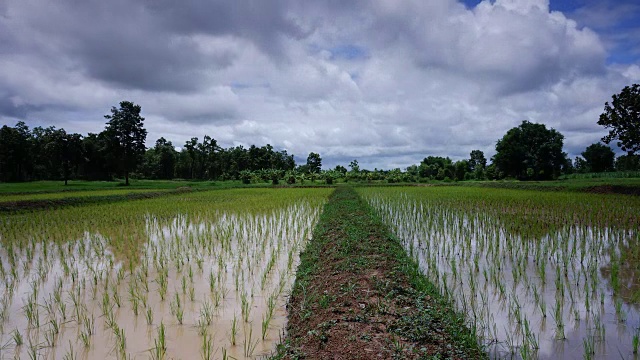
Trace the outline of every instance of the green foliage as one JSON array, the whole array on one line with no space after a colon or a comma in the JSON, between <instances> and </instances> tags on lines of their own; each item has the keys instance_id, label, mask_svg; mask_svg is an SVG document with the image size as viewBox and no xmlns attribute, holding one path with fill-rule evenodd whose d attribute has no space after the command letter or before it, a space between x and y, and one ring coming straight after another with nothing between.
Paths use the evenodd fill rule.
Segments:
<instances>
[{"instance_id":1,"label":"green foliage","mask_svg":"<svg viewBox=\"0 0 640 360\"><path fill-rule=\"evenodd\" d=\"M620 155L616 160L615 166L617 171L640 171L640 155Z\"/></svg>"},{"instance_id":2,"label":"green foliage","mask_svg":"<svg viewBox=\"0 0 640 360\"><path fill-rule=\"evenodd\" d=\"M584 167L586 168L586 172L596 172L613 171L614 167L615 153L610 147L599 143L594 143L586 148L584 152L581 154L584 159Z\"/></svg>"},{"instance_id":3,"label":"green foliage","mask_svg":"<svg viewBox=\"0 0 640 360\"><path fill-rule=\"evenodd\" d=\"M630 155L640 151L640 84L635 84L631 86L627 86L618 94L613 94L611 104L606 101L604 111L599 117L598 124L609 130L609 134L602 138L602 141L608 144L617 139L617 144L623 151L627 151Z\"/></svg>"},{"instance_id":4,"label":"green foliage","mask_svg":"<svg viewBox=\"0 0 640 360\"><path fill-rule=\"evenodd\" d=\"M445 176L450 178L454 177L455 168L451 159L442 157L434 156L425 157L419 166L419 173L420 177L438 180L444 180Z\"/></svg>"},{"instance_id":5,"label":"green foliage","mask_svg":"<svg viewBox=\"0 0 640 360\"><path fill-rule=\"evenodd\" d=\"M322 165L322 160L319 154L317 153L312 152L308 155L306 164L308 172L316 174L320 173Z\"/></svg>"},{"instance_id":6,"label":"green foliage","mask_svg":"<svg viewBox=\"0 0 640 360\"><path fill-rule=\"evenodd\" d=\"M476 172L479 170L483 170L486 168L487 162L483 152L480 150L474 150L470 152L469 167L471 172Z\"/></svg>"},{"instance_id":7,"label":"green foliage","mask_svg":"<svg viewBox=\"0 0 640 360\"><path fill-rule=\"evenodd\" d=\"M121 164L125 175L125 183L129 186L129 174L140 161L146 149L145 143L147 132L143 126L144 118L140 115L141 111L140 106L128 101L121 101L119 109L112 107L111 114L104 117L109 120L105 130L108 140L109 154L117 159L117 163Z\"/></svg>"},{"instance_id":8,"label":"green foliage","mask_svg":"<svg viewBox=\"0 0 640 360\"><path fill-rule=\"evenodd\" d=\"M520 126L511 129L496 143L496 153L493 158L493 162L496 166L498 177L502 175L522 180L542 180L556 178L560 175L563 167L566 163L566 154L562 152L564 136L554 129L547 129L545 125L533 123L525 120Z\"/></svg>"}]
</instances>

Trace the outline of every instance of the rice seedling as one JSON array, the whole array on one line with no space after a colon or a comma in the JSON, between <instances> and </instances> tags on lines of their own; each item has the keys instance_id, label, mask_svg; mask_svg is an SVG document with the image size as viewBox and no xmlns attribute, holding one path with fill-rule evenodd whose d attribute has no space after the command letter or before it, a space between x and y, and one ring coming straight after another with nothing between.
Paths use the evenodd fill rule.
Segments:
<instances>
[{"instance_id":1,"label":"rice seedling","mask_svg":"<svg viewBox=\"0 0 640 360\"><path fill-rule=\"evenodd\" d=\"M236 340L237 336L238 328L237 318L235 313L231 323L230 338L231 345L235 346L236 344Z\"/></svg>"},{"instance_id":2,"label":"rice seedling","mask_svg":"<svg viewBox=\"0 0 640 360\"><path fill-rule=\"evenodd\" d=\"M506 357L547 357L536 349L556 349L580 342L590 345L589 335L601 342L603 350L615 353L632 347L632 333L627 337L614 336L623 328L606 331L621 322L640 321L640 312L631 305L632 297L628 289L629 280L640 276L634 269L622 266L624 257L628 262L633 254L640 254L640 201L635 197L605 196L556 192L543 192L455 187L427 188L362 188L358 190L395 234L429 279L468 316L468 326L478 326L479 335L490 352ZM548 316L553 319L553 326L548 326L545 320Z\"/></svg>"},{"instance_id":3,"label":"rice seedling","mask_svg":"<svg viewBox=\"0 0 640 360\"><path fill-rule=\"evenodd\" d=\"M23 337L17 328L16 328L12 334L13 341L16 347L17 347L21 346L24 342Z\"/></svg>"},{"instance_id":4,"label":"rice seedling","mask_svg":"<svg viewBox=\"0 0 640 360\"><path fill-rule=\"evenodd\" d=\"M175 295L174 302L171 303L171 309L172 313L176 318L179 324L182 325L183 323L184 313L184 309L181 303L180 297L178 293L176 291Z\"/></svg>"},{"instance_id":5,"label":"rice seedling","mask_svg":"<svg viewBox=\"0 0 640 360\"><path fill-rule=\"evenodd\" d=\"M252 357L258 342L257 340L253 342L253 335L252 337L253 328L249 326L248 328L248 332L246 331L247 327L244 327L245 331L243 344L243 348L244 356L247 357Z\"/></svg>"},{"instance_id":6,"label":"rice seedling","mask_svg":"<svg viewBox=\"0 0 640 360\"><path fill-rule=\"evenodd\" d=\"M146 318L146 321L148 325L152 325L153 323L153 312L151 308L147 307L145 314Z\"/></svg>"},{"instance_id":7,"label":"rice seedling","mask_svg":"<svg viewBox=\"0 0 640 360\"><path fill-rule=\"evenodd\" d=\"M284 318L277 309L292 283L298 254L303 248L331 189L285 189L274 191L241 189L237 190L204 192L170 200L156 199L48 210L40 212L15 214L0 218L0 274L4 273L0 280L0 328L6 323L13 327L11 333L0 332L0 343L15 343L17 334L24 338L20 357L35 358L43 355L41 346L46 346L48 357L62 358L71 354L75 358L78 351L88 358L124 357L149 351L151 358L191 358L216 354L213 344L228 349L243 341L241 332L245 328L245 334L254 334L265 319L263 341L253 336L247 350L254 354L266 354L271 350L270 333L284 326ZM186 327L164 325L172 317L175 324L202 325L205 330L223 321L228 325L230 320L223 315L235 313L232 329L210 334L204 331L188 331ZM180 342L183 337L197 336L198 332L206 335L201 349L167 346L170 341ZM147 326L160 323L157 333L147 338L135 330L140 312L144 313ZM269 298L266 306L253 307L254 299ZM23 317L18 326L6 319L14 314ZM194 306L207 292L211 294L198 306ZM112 336L94 336L105 331ZM238 291L234 292L236 278Z\"/></svg>"},{"instance_id":8,"label":"rice seedling","mask_svg":"<svg viewBox=\"0 0 640 360\"><path fill-rule=\"evenodd\" d=\"M68 352L64 354L63 359L64 360L76 360L78 357L74 349L73 345L70 340L69 343L69 348Z\"/></svg>"},{"instance_id":9,"label":"rice seedling","mask_svg":"<svg viewBox=\"0 0 640 360\"><path fill-rule=\"evenodd\" d=\"M213 359L214 354L215 354L212 336L206 333L202 337L202 341L201 348L202 352L201 356L203 360L209 360Z\"/></svg>"},{"instance_id":10,"label":"rice seedling","mask_svg":"<svg viewBox=\"0 0 640 360\"><path fill-rule=\"evenodd\" d=\"M167 349L166 340L166 336L164 324L161 322L157 332L157 336L154 340L154 346L151 351L151 358L157 360L161 360L165 358Z\"/></svg>"}]
</instances>

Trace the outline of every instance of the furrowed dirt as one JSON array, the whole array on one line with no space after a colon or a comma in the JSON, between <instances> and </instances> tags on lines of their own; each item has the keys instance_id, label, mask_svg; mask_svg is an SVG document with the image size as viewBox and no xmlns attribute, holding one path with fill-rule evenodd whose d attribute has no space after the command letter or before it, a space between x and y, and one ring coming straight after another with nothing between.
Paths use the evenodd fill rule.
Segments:
<instances>
[{"instance_id":1,"label":"furrowed dirt","mask_svg":"<svg viewBox=\"0 0 640 360\"><path fill-rule=\"evenodd\" d=\"M452 310L451 305L439 295L437 289L421 275L416 264L408 258L402 246L372 212L369 206L350 187L338 187L331 197L315 230L313 239L302 254L295 285L288 306L289 316L286 337L272 358L277 359L382 359L399 358L406 359L429 358L472 359L487 357L478 344L476 335L465 326L463 317Z\"/></svg>"}]
</instances>

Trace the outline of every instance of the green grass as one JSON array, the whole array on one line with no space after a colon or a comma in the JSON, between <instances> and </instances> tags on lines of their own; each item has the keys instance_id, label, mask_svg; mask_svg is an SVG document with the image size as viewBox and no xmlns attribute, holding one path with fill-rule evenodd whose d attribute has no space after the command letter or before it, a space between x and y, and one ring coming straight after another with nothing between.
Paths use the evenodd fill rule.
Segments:
<instances>
[{"instance_id":1,"label":"green grass","mask_svg":"<svg viewBox=\"0 0 640 360\"><path fill-rule=\"evenodd\" d=\"M602 177L600 178L582 178L562 179L550 181L519 181L515 180L493 181L471 181L448 183L457 186L482 187L509 189L535 190L548 191L567 191L580 192L591 191L598 187L610 187L614 189L618 189L622 192L626 189L633 191L640 189L640 178L616 178Z\"/></svg>"},{"instance_id":2,"label":"green grass","mask_svg":"<svg viewBox=\"0 0 640 360\"><path fill-rule=\"evenodd\" d=\"M564 175L559 178L560 180L571 179L598 179L603 178L607 179L622 178L640 178L640 171L622 171L618 172L611 172L589 173L579 173Z\"/></svg>"},{"instance_id":3,"label":"green grass","mask_svg":"<svg viewBox=\"0 0 640 360\"><path fill-rule=\"evenodd\" d=\"M466 327L464 317L453 310L452 305L442 296L437 288L423 276L418 266L407 254L402 245L353 189L346 186L338 186L324 209L311 241L301 256L289 308L299 310L289 314L289 325L286 340L281 344L273 358L293 358L309 356L299 342L314 336L324 341L332 336L328 333L335 322L325 317L331 317L332 309L340 310L334 316L337 322L344 321L343 311L350 315L350 309L339 308L347 301L344 294L349 294L365 304L375 297L379 299L378 312L385 313L386 306L393 306L398 311L394 320L386 324L388 345L386 349L389 353L401 349L397 356L426 356L426 348L437 349L441 355L468 358L481 358L485 356L474 333ZM361 288L363 277L368 280L370 271L376 271L375 290ZM339 273L338 278L350 279L336 291L334 284L322 284ZM365 310L350 321L361 322L376 321ZM355 334L353 341L369 341L367 334ZM318 321L313 318L320 312L323 322L313 328ZM406 347L390 345L400 338ZM341 349L327 349L336 356ZM315 345L307 343L307 347Z\"/></svg>"},{"instance_id":4,"label":"green grass","mask_svg":"<svg viewBox=\"0 0 640 360\"><path fill-rule=\"evenodd\" d=\"M176 189L182 187L201 188L206 189L238 187L243 185L240 181L199 181L177 180L140 180L130 179L130 185L126 188L123 181L119 180L115 181L81 181L77 180L69 181L66 187L62 181L41 181L14 183L0 183L0 196L11 194L15 195L29 193L49 193L71 191L84 191L118 189L152 189L156 190L169 189ZM252 184L248 186L269 186L270 183Z\"/></svg>"},{"instance_id":5,"label":"green grass","mask_svg":"<svg viewBox=\"0 0 640 360\"><path fill-rule=\"evenodd\" d=\"M14 195L0 194L0 202L30 201L43 200L49 200L81 197L104 196L123 195L137 193L170 191L172 189L153 189L131 188L121 187L123 188L109 189L104 190L102 189L88 190L72 191L50 192L36 192Z\"/></svg>"}]
</instances>

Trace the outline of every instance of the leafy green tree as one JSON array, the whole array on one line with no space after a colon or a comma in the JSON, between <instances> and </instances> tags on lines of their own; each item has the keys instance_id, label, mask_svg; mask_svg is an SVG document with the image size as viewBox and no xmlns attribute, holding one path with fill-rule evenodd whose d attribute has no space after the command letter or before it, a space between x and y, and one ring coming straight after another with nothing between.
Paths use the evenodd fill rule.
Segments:
<instances>
[{"instance_id":1,"label":"leafy green tree","mask_svg":"<svg viewBox=\"0 0 640 360\"><path fill-rule=\"evenodd\" d=\"M350 162L349 167L351 168L351 172L355 173L356 174L360 172L360 168L357 159L354 159L354 160Z\"/></svg>"},{"instance_id":2,"label":"leafy green tree","mask_svg":"<svg viewBox=\"0 0 640 360\"><path fill-rule=\"evenodd\" d=\"M129 174L136 166L140 161L146 150L145 143L147 132L143 126L144 118L140 115L141 111L141 107L129 101L121 101L120 108L112 107L111 114L104 117L109 120L105 129L109 142L110 149L113 155L120 159L119 164L125 175L125 185L129 185Z\"/></svg>"},{"instance_id":3,"label":"leafy green tree","mask_svg":"<svg viewBox=\"0 0 640 360\"><path fill-rule=\"evenodd\" d=\"M496 165L492 163L493 164L488 165L485 170L485 175L486 179L491 180L496 180L502 177L498 172L496 168Z\"/></svg>"},{"instance_id":4,"label":"leafy green tree","mask_svg":"<svg viewBox=\"0 0 640 360\"><path fill-rule=\"evenodd\" d=\"M81 163L83 177L88 180L110 180L109 166L110 158L108 155L108 139L105 131L98 134L90 133L82 139L82 147L83 159Z\"/></svg>"},{"instance_id":5,"label":"leafy green tree","mask_svg":"<svg viewBox=\"0 0 640 360\"><path fill-rule=\"evenodd\" d=\"M487 162L483 152L480 150L473 150L470 154L470 158L468 162L469 166L471 172L474 172L479 169L484 170L486 166Z\"/></svg>"},{"instance_id":6,"label":"leafy green tree","mask_svg":"<svg viewBox=\"0 0 640 360\"><path fill-rule=\"evenodd\" d=\"M340 173L340 176L344 176L348 171L344 166L340 165L336 165L336 168L335 166L334 171Z\"/></svg>"},{"instance_id":7,"label":"leafy green tree","mask_svg":"<svg viewBox=\"0 0 640 360\"><path fill-rule=\"evenodd\" d=\"M595 172L614 171L615 152L608 146L598 143L594 143L586 148L581 154L585 161L588 171Z\"/></svg>"},{"instance_id":8,"label":"leafy green tree","mask_svg":"<svg viewBox=\"0 0 640 360\"><path fill-rule=\"evenodd\" d=\"M160 137L156 142L154 147L147 150L144 157L144 161L138 170L147 178L158 179L173 179L176 171L178 154L170 141L167 141L164 137Z\"/></svg>"},{"instance_id":9,"label":"leafy green tree","mask_svg":"<svg viewBox=\"0 0 640 360\"><path fill-rule=\"evenodd\" d=\"M11 127L4 125L0 130L0 181L26 181L29 175L30 161L30 142L31 134L28 128L24 122L18 122L15 127Z\"/></svg>"},{"instance_id":10,"label":"leafy green tree","mask_svg":"<svg viewBox=\"0 0 640 360\"><path fill-rule=\"evenodd\" d=\"M322 172L321 177L324 181L325 179L326 184L333 184L341 175L340 173L334 170L327 170Z\"/></svg>"},{"instance_id":11,"label":"leafy green tree","mask_svg":"<svg viewBox=\"0 0 640 360\"><path fill-rule=\"evenodd\" d=\"M576 156L573 162L573 166L575 171L579 173L584 173L589 172L589 167L586 160L580 156Z\"/></svg>"},{"instance_id":12,"label":"leafy green tree","mask_svg":"<svg viewBox=\"0 0 640 360\"><path fill-rule=\"evenodd\" d=\"M630 155L622 155L617 158L615 166L617 171L640 171L640 155Z\"/></svg>"},{"instance_id":13,"label":"leafy green tree","mask_svg":"<svg viewBox=\"0 0 640 360\"><path fill-rule=\"evenodd\" d=\"M76 133L72 134L68 134L61 128L57 136L52 144L52 152L55 156L59 167L61 168L63 180L66 186L71 175L72 168L78 168L83 159L82 135Z\"/></svg>"},{"instance_id":14,"label":"leafy green tree","mask_svg":"<svg viewBox=\"0 0 640 360\"><path fill-rule=\"evenodd\" d=\"M565 162L566 154L562 152L564 136L554 129L547 129L545 125L533 123L525 120L520 126L511 129L496 143L496 153L492 159L498 173L502 173L506 176L524 180L538 179L542 180L555 178L560 174Z\"/></svg>"},{"instance_id":15,"label":"leafy green tree","mask_svg":"<svg viewBox=\"0 0 640 360\"><path fill-rule=\"evenodd\" d=\"M455 168L451 159L437 156L429 156L424 158L419 167L419 171L420 177L425 178L440 180L444 180L446 177L450 178L454 177Z\"/></svg>"},{"instance_id":16,"label":"leafy green tree","mask_svg":"<svg viewBox=\"0 0 640 360\"><path fill-rule=\"evenodd\" d=\"M471 169L469 161L465 160L460 160L454 164L455 170L455 179L459 181L465 180L467 174L471 172Z\"/></svg>"},{"instance_id":17,"label":"leafy green tree","mask_svg":"<svg viewBox=\"0 0 640 360\"><path fill-rule=\"evenodd\" d=\"M306 165L307 165L307 169L309 173L317 174L320 173L322 165L322 160L319 154L317 153L312 152L308 155Z\"/></svg>"},{"instance_id":18,"label":"leafy green tree","mask_svg":"<svg viewBox=\"0 0 640 360\"><path fill-rule=\"evenodd\" d=\"M604 111L599 117L598 124L610 130L609 134L601 139L607 144L617 139L617 144L623 151L627 151L630 155L640 151L640 84L635 84L631 86L627 86L618 94L613 94L611 105L606 101Z\"/></svg>"}]
</instances>

